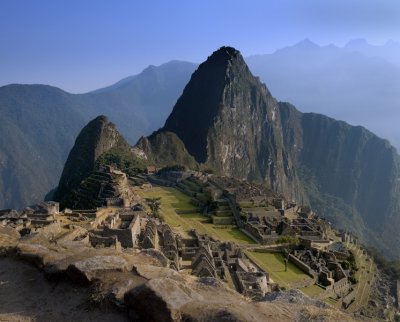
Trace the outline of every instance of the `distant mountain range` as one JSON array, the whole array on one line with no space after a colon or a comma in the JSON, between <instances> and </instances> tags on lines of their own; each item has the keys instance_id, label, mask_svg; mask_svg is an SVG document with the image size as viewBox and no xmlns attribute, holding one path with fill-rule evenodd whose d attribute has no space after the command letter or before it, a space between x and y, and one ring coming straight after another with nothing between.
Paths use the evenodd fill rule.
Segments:
<instances>
[{"instance_id":1,"label":"distant mountain range","mask_svg":"<svg viewBox=\"0 0 400 322\"><path fill-rule=\"evenodd\" d=\"M56 187L69 152L80 129L91 119L100 114L105 114L114 122L127 140L133 145L141 135L149 134L161 125L178 97L196 65L191 63L173 61L157 67L151 66L145 69L141 74L127 78L109 87L85 94L71 94L54 87L42 85L9 85L0 88L0 208L18 208L41 201L50 190Z\"/></svg>"},{"instance_id":2,"label":"distant mountain range","mask_svg":"<svg viewBox=\"0 0 400 322\"><path fill-rule=\"evenodd\" d=\"M57 88L41 85L11 85L0 87L0 204L0 208L11 207L17 208L40 201L48 191L56 186L66 159L80 128L90 120L100 114L106 115L118 128L130 144L136 143L140 136L148 134L162 126L197 65L189 62L173 61L156 67L152 65L138 75L129 77L109 87L85 94L70 94ZM306 39L293 46L281 49L272 54L249 57L245 59L254 75L258 75L279 100L292 102L301 110L318 112L356 124L365 125L382 137L388 138L396 146L400 147L400 130L396 124L400 95L396 94L400 84L399 55L399 43L389 42L383 46L372 46L361 40L352 41L342 48L332 46L319 46Z\"/></svg>"},{"instance_id":3,"label":"distant mountain range","mask_svg":"<svg viewBox=\"0 0 400 322\"><path fill-rule=\"evenodd\" d=\"M400 43L390 42L382 46L371 46L363 40L353 40L341 48L333 45L319 46L307 39L298 44L278 50L272 54L247 57L246 61L253 73L261 78L279 100L294 103L302 112L318 112L350 123L354 125L361 125L366 127L382 137L390 140L396 147L400 149L400 129L397 125L397 121L400 117Z\"/></svg>"}]
</instances>

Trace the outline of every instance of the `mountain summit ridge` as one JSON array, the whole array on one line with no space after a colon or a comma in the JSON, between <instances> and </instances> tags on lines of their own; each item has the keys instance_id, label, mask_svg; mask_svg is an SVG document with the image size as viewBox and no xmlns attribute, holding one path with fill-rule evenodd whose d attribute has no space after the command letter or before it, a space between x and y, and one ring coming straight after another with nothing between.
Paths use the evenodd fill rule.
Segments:
<instances>
[{"instance_id":1,"label":"mountain summit ridge","mask_svg":"<svg viewBox=\"0 0 400 322\"><path fill-rule=\"evenodd\" d=\"M268 182L271 187L279 190L290 198L303 198L290 187L298 184L295 171L285 153L281 134L277 101L272 97L265 84L261 83L259 79L253 76L239 51L231 47L221 47L210 56L193 74L182 95L178 100L161 131L174 133L181 139L189 153L195 158L198 163L207 165L221 174L229 176L235 176L239 179L248 179Z\"/></svg>"}]
</instances>

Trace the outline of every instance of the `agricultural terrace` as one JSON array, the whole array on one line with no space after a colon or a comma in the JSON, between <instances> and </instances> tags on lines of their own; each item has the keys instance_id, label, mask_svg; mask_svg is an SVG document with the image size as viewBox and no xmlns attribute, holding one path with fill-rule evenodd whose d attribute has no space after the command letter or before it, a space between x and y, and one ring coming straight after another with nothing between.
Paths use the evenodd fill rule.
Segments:
<instances>
[{"instance_id":1,"label":"agricultural terrace","mask_svg":"<svg viewBox=\"0 0 400 322\"><path fill-rule=\"evenodd\" d=\"M325 289L315 284L302 288L300 288L300 292L301 291L305 294L311 297L318 298L324 291L325 293ZM331 303L330 303L331 305L333 304Z\"/></svg>"},{"instance_id":2,"label":"agricultural terrace","mask_svg":"<svg viewBox=\"0 0 400 322\"><path fill-rule=\"evenodd\" d=\"M209 218L200 214L198 209L190 203L190 197L186 195L174 188L166 187L160 187L156 186L146 190L137 189L135 192L143 198L161 198L160 212L166 222L176 231L185 237L189 237L188 232L192 229L196 229L197 232L201 234L207 234L221 241L231 241L240 244L252 244L255 242L235 226L231 225L218 226L211 223Z\"/></svg>"},{"instance_id":3,"label":"agricultural terrace","mask_svg":"<svg viewBox=\"0 0 400 322\"><path fill-rule=\"evenodd\" d=\"M298 282L305 280L311 279L311 277L306 274L291 262L288 262L288 267L286 272L285 267L284 256L280 253L272 253L254 252L246 251L247 255L264 270L269 273L270 278L276 283L277 283L282 287L290 288L290 284Z\"/></svg>"},{"instance_id":4,"label":"agricultural terrace","mask_svg":"<svg viewBox=\"0 0 400 322\"><path fill-rule=\"evenodd\" d=\"M353 244L345 244L354 254L358 270L355 275L358 282L356 286L357 293L355 302L346 310L349 312L353 312L362 307L368 305L369 297L371 291L371 287L373 282L374 275L376 271L376 267L373 261L369 259L367 255L363 254L363 251L357 246Z\"/></svg>"}]
</instances>

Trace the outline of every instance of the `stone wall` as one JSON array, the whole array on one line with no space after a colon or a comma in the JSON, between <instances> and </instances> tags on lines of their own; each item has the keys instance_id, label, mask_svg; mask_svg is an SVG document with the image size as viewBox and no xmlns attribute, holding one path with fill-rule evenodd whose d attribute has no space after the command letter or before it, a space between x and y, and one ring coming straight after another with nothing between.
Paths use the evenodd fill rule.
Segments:
<instances>
[{"instance_id":1,"label":"stone wall","mask_svg":"<svg viewBox=\"0 0 400 322\"><path fill-rule=\"evenodd\" d=\"M36 228L32 228L32 232L39 231L47 238L52 239L56 237L61 231L61 226L59 222L53 222L49 224L48 225Z\"/></svg>"},{"instance_id":2,"label":"stone wall","mask_svg":"<svg viewBox=\"0 0 400 322\"><path fill-rule=\"evenodd\" d=\"M306 273L311 276L315 278L317 276L316 272L315 272L306 264L294 256L295 255L289 254L289 261L290 261Z\"/></svg>"},{"instance_id":3,"label":"stone wall","mask_svg":"<svg viewBox=\"0 0 400 322\"><path fill-rule=\"evenodd\" d=\"M130 248L134 247L138 245L138 238L141 232L140 225L140 216L137 214L119 214L119 218L123 221L130 221L129 227L125 228L110 228L106 227L102 230L95 233L103 237L109 237L116 236L118 241L120 242L122 247L126 248Z\"/></svg>"},{"instance_id":4,"label":"stone wall","mask_svg":"<svg viewBox=\"0 0 400 322\"><path fill-rule=\"evenodd\" d=\"M68 227L70 231L57 239L57 242L70 241L74 240L79 237L82 237L88 233L87 230L79 226L73 225L69 225L69 227Z\"/></svg>"},{"instance_id":5,"label":"stone wall","mask_svg":"<svg viewBox=\"0 0 400 322\"><path fill-rule=\"evenodd\" d=\"M98 235L92 234L94 233L89 233L89 241L93 247L101 246L102 247L113 247L118 250L122 249L121 248L121 244L119 242L117 237L116 236L104 237Z\"/></svg>"},{"instance_id":6,"label":"stone wall","mask_svg":"<svg viewBox=\"0 0 400 322\"><path fill-rule=\"evenodd\" d=\"M356 296L356 289L355 289L352 291L347 295L343 298L342 304L343 308L347 309L355 300Z\"/></svg>"},{"instance_id":7,"label":"stone wall","mask_svg":"<svg viewBox=\"0 0 400 322\"><path fill-rule=\"evenodd\" d=\"M212 216L212 223L215 225L233 225L234 223L234 218L232 216L228 217L224 217Z\"/></svg>"}]
</instances>

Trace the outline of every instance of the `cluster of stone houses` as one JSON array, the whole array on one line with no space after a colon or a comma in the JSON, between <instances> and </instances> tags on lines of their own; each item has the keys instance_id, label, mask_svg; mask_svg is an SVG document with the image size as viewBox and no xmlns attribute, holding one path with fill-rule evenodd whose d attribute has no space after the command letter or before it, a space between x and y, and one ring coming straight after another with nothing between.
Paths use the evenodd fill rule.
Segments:
<instances>
[{"instance_id":1,"label":"cluster of stone houses","mask_svg":"<svg viewBox=\"0 0 400 322\"><path fill-rule=\"evenodd\" d=\"M94 209L72 210L66 209L60 213L58 202L45 202L19 212L12 210L0 210L0 224L16 228L22 235L40 231L54 241L69 240L79 241L93 247L132 248L150 250L160 258L171 268L177 270L188 270L195 276L222 279L235 290L254 299L262 299L272 288L268 273L262 271L236 244L220 242L206 235L200 235L195 231L191 231L191 238L184 238L172 230L170 226L158 219L149 216L145 211L145 207L130 189L126 189L127 179L124 173L111 167L105 167L96 172L89 182L102 206ZM192 197L194 203L198 202L195 195L206 193L215 208L205 208L204 214L210 216L215 225L221 224L228 225L235 224L262 245L274 244L280 236L292 236L300 239L300 245L288 254L288 260L313 277L313 281L325 289L324 297L341 297L344 307L349 306L356 296L349 279L349 271L344 270L339 262L347 258L349 254L343 244L339 243L332 244L327 236L328 224L322 219L315 216L309 207L304 207L289 203L259 186L223 178L215 178L198 172L172 171L155 176L155 169L151 168L148 172L152 182L165 185L172 185ZM188 190L182 180L187 180L200 183L200 189ZM350 234L342 233L342 242L356 242ZM325 244L326 251L314 246L318 244ZM242 209L239 204L247 204ZM147 184L149 190L152 184Z\"/></svg>"},{"instance_id":2,"label":"cluster of stone houses","mask_svg":"<svg viewBox=\"0 0 400 322\"><path fill-rule=\"evenodd\" d=\"M315 279L316 284L323 288L326 291L319 297L324 298L330 297L335 298L346 298L346 301L343 302L345 307L349 306L351 303L350 299L354 299L355 292L353 292L353 288L351 283L349 280L350 274L350 270L345 270L341 265L340 260L348 259L348 252L346 257L337 258L334 252L328 248L326 251L311 247L302 247L302 248L294 250L288 255L288 259L294 264ZM339 244L335 244L337 248L339 248Z\"/></svg>"},{"instance_id":3,"label":"cluster of stone houses","mask_svg":"<svg viewBox=\"0 0 400 322\"><path fill-rule=\"evenodd\" d=\"M269 282L269 277L267 273L261 271L251 263L240 247L232 243L222 243L206 235L198 235L196 231L192 231L194 238L191 240L181 240L183 259L191 261L191 271L193 275L200 277L208 277L221 279L227 282L231 287L244 295L254 299L262 299L271 289Z\"/></svg>"},{"instance_id":4,"label":"cluster of stone houses","mask_svg":"<svg viewBox=\"0 0 400 322\"><path fill-rule=\"evenodd\" d=\"M158 219L148 218L146 223L145 228L141 235L140 240L140 244L141 248L146 249L155 249L160 251L166 258L170 268L177 270L180 270L181 266L181 258L180 254L178 250L179 240L179 236L173 232L169 225L161 222Z\"/></svg>"},{"instance_id":5,"label":"cluster of stone houses","mask_svg":"<svg viewBox=\"0 0 400 322\"><path fill-rule=\"evenodd\" d=\"M250 235L261 244L274 244L280 236L289 236L298 237L300 240L311 243L329 243L326 233L327 224L324 220L314 216L309 207L299 207L292 203L286 206L283 200L279 198L274 198L271 204L275 206L275 209L262 207L252 208L245 208L241 210L245 214L246 219L243 226L246 231Z\"/></svg>"},{"instance_id":6,"label":"cluster of stone houses","mask_svg":"<svg viewBox=\"0 0 400 322\"><path fill-rule=\"evenodd\" d=\"M51 234L56 234L62 229L57 219L59 212L59 204L56 202L49 201L51 202L43 202L31 207L27 207L20 212L12 209L8 209L0 210L0 223L4 226L8 226L13 228L20 232L21 235L25 235L34 232L40 231L50 237Z\"/></svg>"},{"instance_id":7,"label":"cluster of stone houses","mask_svg":"<svg viewBox=\"0 0 400 322\"><path fill-rule=\"evenodd\" d=\"M138 237L141 231L141 226L140 222L142 213L141 211L134 211L130 209L123 209L115 213L108 215L105 220L99 223L97 227L89 232L89 240L92 246L96 246L106 244L108 245L115 244L117 248L121 246L125 248L131 247L132 248L138 246Z\"/></svg>"},{"instance_id":8,"label":"cluster of stone houses","mask_svg":"<svg viewBox=\"0 0 400 322\"><path fill-rule=\"evenodd\" d=\"M295 237L301 242L298 248L288 255L288 259L313 278L309 283L316 283L325 289L323 297L340 297L343 301L343 306L349 306L354 299L355 293L349 280L349 272L344 270L338 261L347 259L348 254L344 246L337 244L332 244L327 235L327 231L331 227L325 220L314 215L310 207L300 206L293 202L288 202L260 186L227 178L208 176L205 190L209 193L211 201L218 205L218 201L224 205L220 209L226 212L228 207L234 216L229 218L229 224L235 223L244 231L259 243L263 245L274 245L280 236L288 236ZM242 252L232 255L225 255L229 247L203 236L196 236L195 240L181 240L182 248L178 250L182 255L182 259L191 261L192 274L199 276L214 277L232 281L238 291L249 296L259 298L268 287L268 278L264 273L250 269L249 265L245 265L246 257ZM173 171L161 174L158 179L167 181L169 185L173 185L188 194L181 182L194 176L191 172ZM218 212L214 211L208 216L218 219ZM345 233L342 238L347 241L353 237ZM327 250L320 252L321 245ZM239 211L245 215L241 217Z\"/></svg>"}]
</instances>

